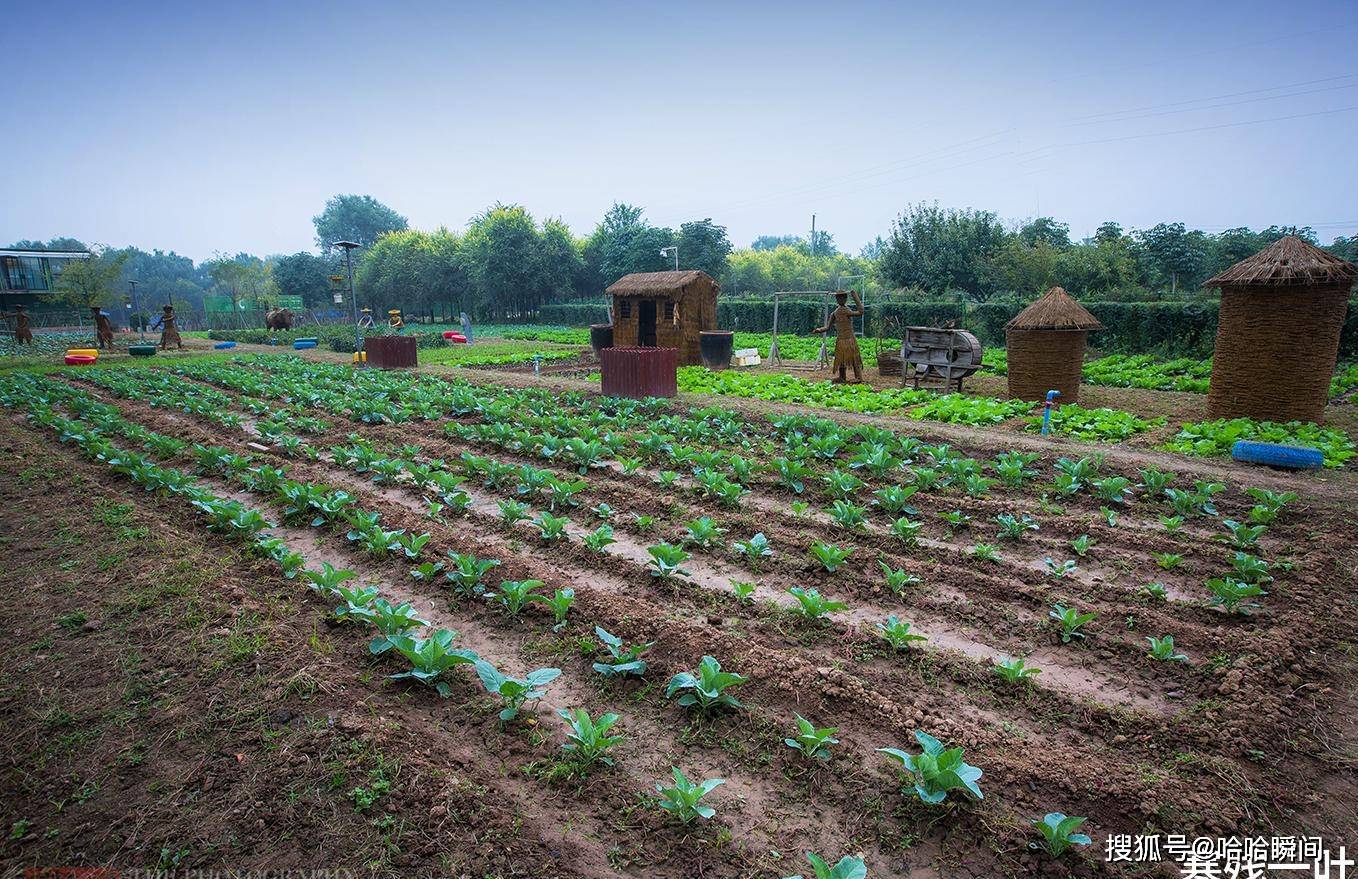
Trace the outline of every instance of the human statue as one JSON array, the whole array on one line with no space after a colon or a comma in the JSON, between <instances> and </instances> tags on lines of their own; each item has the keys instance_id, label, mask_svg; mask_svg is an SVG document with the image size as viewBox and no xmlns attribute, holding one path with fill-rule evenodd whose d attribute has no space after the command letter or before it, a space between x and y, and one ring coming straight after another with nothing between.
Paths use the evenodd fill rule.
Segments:
<instances>
[{"instance_id":1,"label":"human statue","mask_svg":"<svg viewBox=\"0 0 1358 879\"><path fill-rule=\"evenodd\" d=\"M468 345L472 344L473 340L473 332L472 323L466 311L460 313L460 322L462 333L465 338Z\"/></svg>"},{"instance_id":2,"label":"human statue","mask_svg":"<svg viewBox=\"0 0 1358 879\"><path fill-rule=\"evenodd\" d=\"M862 360L852 321L864 313L861 297L857 291L848 292L838 290L835 294L837 306L830 316L825 325L814 330L815 333L826 333L833 326L837 335L834 352L833 368L834 376L831 380L835 383L847 383L847 370L852 369L855 383L861 383L863 367ZM856 306L851 309L846 305L849 294L853 296Z\"/></svg>"},{"instance_id":3,"label":"human statue","mask_svg":"<svg viewBox=\"0 0 1358 879\"><path fill-rule=\"evenodd\" d=\"M400 309L393 308L388 310L389 319L388 323L390 328L398 333L402 331L405 326Z\"/></svg>"},{"instance_id":4,"label":"human statue","mask_svg":"<svg viewBox=\"0 0 1358 879\"><path fill-rule=\"evenodd\" d=\"M159 346L162 350L166 350L172 342L179 349L183 348L182 340L176 326L176 318L172 306L167 304L163 308L163 312L151 326L152 330L162 326L162 331Z\"/></svg>"},{"instance_id":5,"label":"human statue","mask_svg":"<svg viewBox=\"0 0 1358 879\"><path fill-rule=\"evenodd\" d=\"M108 315L97 306L91 306L91 309L96 331L96 343L98 348L111 350L113 346L113 328Z\"/></svg>"},{"instance_id":6,"label":"human statue","mask_svg":"<svg viewBox=\"0 0 1358 879\"><path fill-rule=\"evenodd\" d=\"M6 319L13 318L15 322L15 340L17 344L32 344L33 336L30 324L30 318L23 305L16 304L14 312L0 312L0 316Z\"/></svg>"},{"instance_id":7,"label":"human statue","mask_svg":"<svg viewBox=\"0 0 1358 879\"><path fill-rule=\"evenodd\" d=\"M358 321L358 327L365 329L375 327L371 309L366 307L361 310L361 315Z\"/></svg>"}]
</instances>

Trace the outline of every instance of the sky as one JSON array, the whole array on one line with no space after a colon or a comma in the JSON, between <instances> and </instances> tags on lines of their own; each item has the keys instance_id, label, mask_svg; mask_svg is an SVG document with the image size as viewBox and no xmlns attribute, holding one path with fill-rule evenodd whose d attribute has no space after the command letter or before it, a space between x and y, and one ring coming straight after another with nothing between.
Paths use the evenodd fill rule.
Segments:
<instances>
[{"instance_id":1,"label":"sky","mask_svg":"<svg viewBox=\"0 0 1358 879\"><path fill-rule=\"evenodd\" d=\"M373 3L239 2L226 4L73 1L56 15L33 3L4 0L7 125L0 142L0 242L68 236L103 245L173 250L201 261L219 253L286 253L315 248L311 219L335 193L369 194L405 215L415 229L464 228L470 218L496 202L524 204L539 220L557 216L585 236L615 200L642 206L658 226L711 217L740 248L761 234L806 234L812 218L849 252L888 232L894 218L914 202L991 210L1010 223L1048 214L1068 223L1077 239L1111 218L1132 229L1178 220L1213 233L1233 226L1312 225L1323 242L1358 232L1358 2L1315 2L963 3Z\"/></svg>"}]
</instances>

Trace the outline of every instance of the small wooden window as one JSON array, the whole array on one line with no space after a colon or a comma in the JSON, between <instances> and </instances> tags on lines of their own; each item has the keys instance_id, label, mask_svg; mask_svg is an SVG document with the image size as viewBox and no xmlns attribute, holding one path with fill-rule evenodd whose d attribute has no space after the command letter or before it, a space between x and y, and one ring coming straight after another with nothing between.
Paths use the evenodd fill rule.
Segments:
<instances>
[{"instance_id":1,"label":"small wooden window","mask_svg":"<svg viewBox=\"0 0 1358 879\"><path fill-rule=\"evenodd\" d=\"M619 304L619 315L623 318L630 318L632 315L632 304L630 299L622 299Z\"/></svg>"},{"instance_id":2,"label":"small wooden window","mask_svg":"<svg viewBox=\"0 0 1358 879\"><path fill-rule=\"evenodd\" d=\"M666 301L664 308L664 319L672 321L675 319L676 307L674 301Z\"/></svg>"}]
</instances>

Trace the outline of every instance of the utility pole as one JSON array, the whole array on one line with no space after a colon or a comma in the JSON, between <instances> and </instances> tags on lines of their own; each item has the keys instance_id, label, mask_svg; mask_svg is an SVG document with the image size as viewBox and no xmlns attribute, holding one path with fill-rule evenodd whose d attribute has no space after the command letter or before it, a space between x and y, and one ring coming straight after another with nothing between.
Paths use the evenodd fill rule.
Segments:
<instances>
[{"instance_id":1,"label":"utility pole","mask_svg":"<svg viewBox=\"0 0 1358 879\"><path fill-rule=\"evenodd\" d=\"M140 341L145 342L144 327L144 320L141 320L136 291L139 282L135 280L129 280L130 297L132 308L132 319L139 322Z\"/></svg>"},{"instance_id":2,"label":"utility pole","mask_svg":"<svg viewBox=\"0 0 1358 879\"><path fill-rule=\"evenodd\" d=\"M351 312L354 323L355 337L355 367L361 367L363 363L362 353L363 349L363 341L358 319L358 310L354 293L351 254L352 250L361 246L355 242L345 241L334 242L333 246L344 249L349 295L351 306Z\"/></svg>"}]
</instances>

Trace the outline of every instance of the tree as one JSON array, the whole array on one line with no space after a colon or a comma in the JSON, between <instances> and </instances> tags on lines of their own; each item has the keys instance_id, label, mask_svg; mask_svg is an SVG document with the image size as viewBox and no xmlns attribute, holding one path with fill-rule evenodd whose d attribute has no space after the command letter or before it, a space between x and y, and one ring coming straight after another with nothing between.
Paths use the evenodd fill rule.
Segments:
<instances>
[{"instance_id":1,"label":"tree","mask_svg":"<svg viewBox=\"0 0 1358 879\"><path fill-rule=\"evenodd\" d=\"M533 218L522 206L496 204L472 220L462 243L462 259L479 312L498 320L519 316L540 304L543 286L540 278L539 237Z\"/></svg>"},{"instance_id":2,"label":"tree","mask_svg":"<svg viewBox=\"0 0 1358 879\"><path fill-rule=\"evenodd\" d=\"M654 227L642 220L643 208L616 202L606 213L592 234L585 250L585 255L599 286L605 288L624 275L635 272L659 271L673 267L673 263L658 254L661 248L673 245L675 236L671 230Z\"/></svg>"},{"instance_id":3,"label":"tree","mask_svg":"<svg viewBox=\"0 0 1358 879\"><path fill-rule=\"evenodd\" d=\"M270 304L276 289L264 260L249 254L239 253L233 257L221 255L203 264L215 286L231 297L233 310L240 307L240 303L245 302L256 308L263 308Z\"/></svg>"},{"instance_id":4,"label":"tree","mask_svg":"<svg viewBox=\"0 0 1358 879\"><path fill-rule=\"evenodd\" d=\"M769 251L781 246L795 246L799 243L804 243L805 239L795 235L784 235L780 236L768 235L762 235L755 239L750 248L755 251Z\"/></svg>"},{"instance_id":5,"label":"tree","mask_svg":"<svg viewBox=\"0 0 1358 879\"><path fill-rule=\"evenodd\" d=\"M97 248L91 250L92 256L87 259L74 259L65 265L56 279L53 298L75 307L87 307L110 304L114 298L115 286L127 257L126 252Z\"/></svg>"},{"instance_id":6,"label":"tree","mask_svg":"<svg viewBox=\"0 0 1358 879\"><path fill-rule=\"evenodd\" d=\"M1065 248L1071 246L1068 224L1058 221L1051 217L1038 217L1023 225L1019 230L1018 237L1022 242L1030 247L1042 245L1054 248Z\"/></svg>"},{"instance_id":7,"label":"tree","mask_svg":"<svg viewBox=\"0 0 1358 879\"><path fill-rule=\"evenodd\" d=\"M570 298L576 293L576 284L580 278L584 263L582 243L577 241L564 221L558 218L551 218L544 222L537 249L537 306Z\"/></svg>"},{"instance_id":8,"label":"tree","mask_svg":"<svg viewBox=\"0 0 1358 879\"><path fill-rule=\"evenodd\" d=\"M16 242L9 247L13 249L56 251L82 251L87 250L86 245L77 239L68 237L55 237L46 242L25 239Z\"/></svg>"},{"instance_id":9,"label":"tree","mask_svg":"<svg viewBox=\"0 0 1358 879\"><path fill-rule=\"evenodd\" d=\"M383 233L406 230L408 225L406 218L370 196L348 195L335 195L328 200L322 213L313 218L318 246L324 253L336 242L344 239L365 246L372 246Z\"/></svg>"},{"instance_id":10,"label":"tree","mask_svg":"<svg viewBox=\"0 0 1358 879\"><path fill-rule=\"evenodd\" d=\"M1167 284L1176 291L1179 287L1193 288L1207 276L1202 272L1207 260L1206 236L1198 230L1188 231L1182 222L1168 224L1163 223L1135 233L1146 274L1154 284Z\"/></svg>"},{"instance_id":11,"label":"tree","mask_svg":"<svg viewBox=\"0 0 1358 879\"><path fill-rule=\"evenodd\" d=\"M304 251L274 258L270 261L272 277L280 294L291 296L301 296L305 307L313 309L325 306L331 299L329 276L333 273L331 262Z\"/></svg>"},{"instance_id":12,"label":"tree","mask_svg":"<svg viewBox=\"0 0 1358 879\"><path fill-rule=\"evenodd\" d=\"M1124 231L1121 225L1113 221L1104 221L1097 229L1094 236L1094 242L1099 243L1116 241L1120 241L1124 239Z\"/></svg>"},{"instance_id":13,"label":"tree","mask_svg":"<svg viewBox=\"0 0 1358 879\"><path fill-rule=\"evenodd\" d=\"M889 238L882 250L879 264L882 277L896 286L919 288L937 294L960 289L984 299L997 288L988 261L1005 242L1008 237L995 214L987 211L941 209L936 205L919 204L908 208L894 221Z\"/></svg>"},{"instance_id":14,"label":"tree","mask_svg":"<svg viewBox=\"0 0 1358 879\"><path fill-rule=\"evenodd\" d=\"M715 224L708 218L684 223L680 226L677 243L681 268L702 270L719 281L725 277L728 257L733 250L725 227Z\"/></svg>"},{"instance_id":15,"label":"tree","mask_svg":"<svg viewBox=\"0 0 1358 879\"><path fill-rule=\"evenodd\" d=\"M750 249L758 251L773 250L778 247L785 246L793 247L810 255L812 250L807 237L796 235L784 235L778 236L764 235L755 239ZM819 229L815 231L815 248L814 252L816 256L834 256L840 253L834 242L833 237L827 230Z\"/></svg>"}]
</instances>

